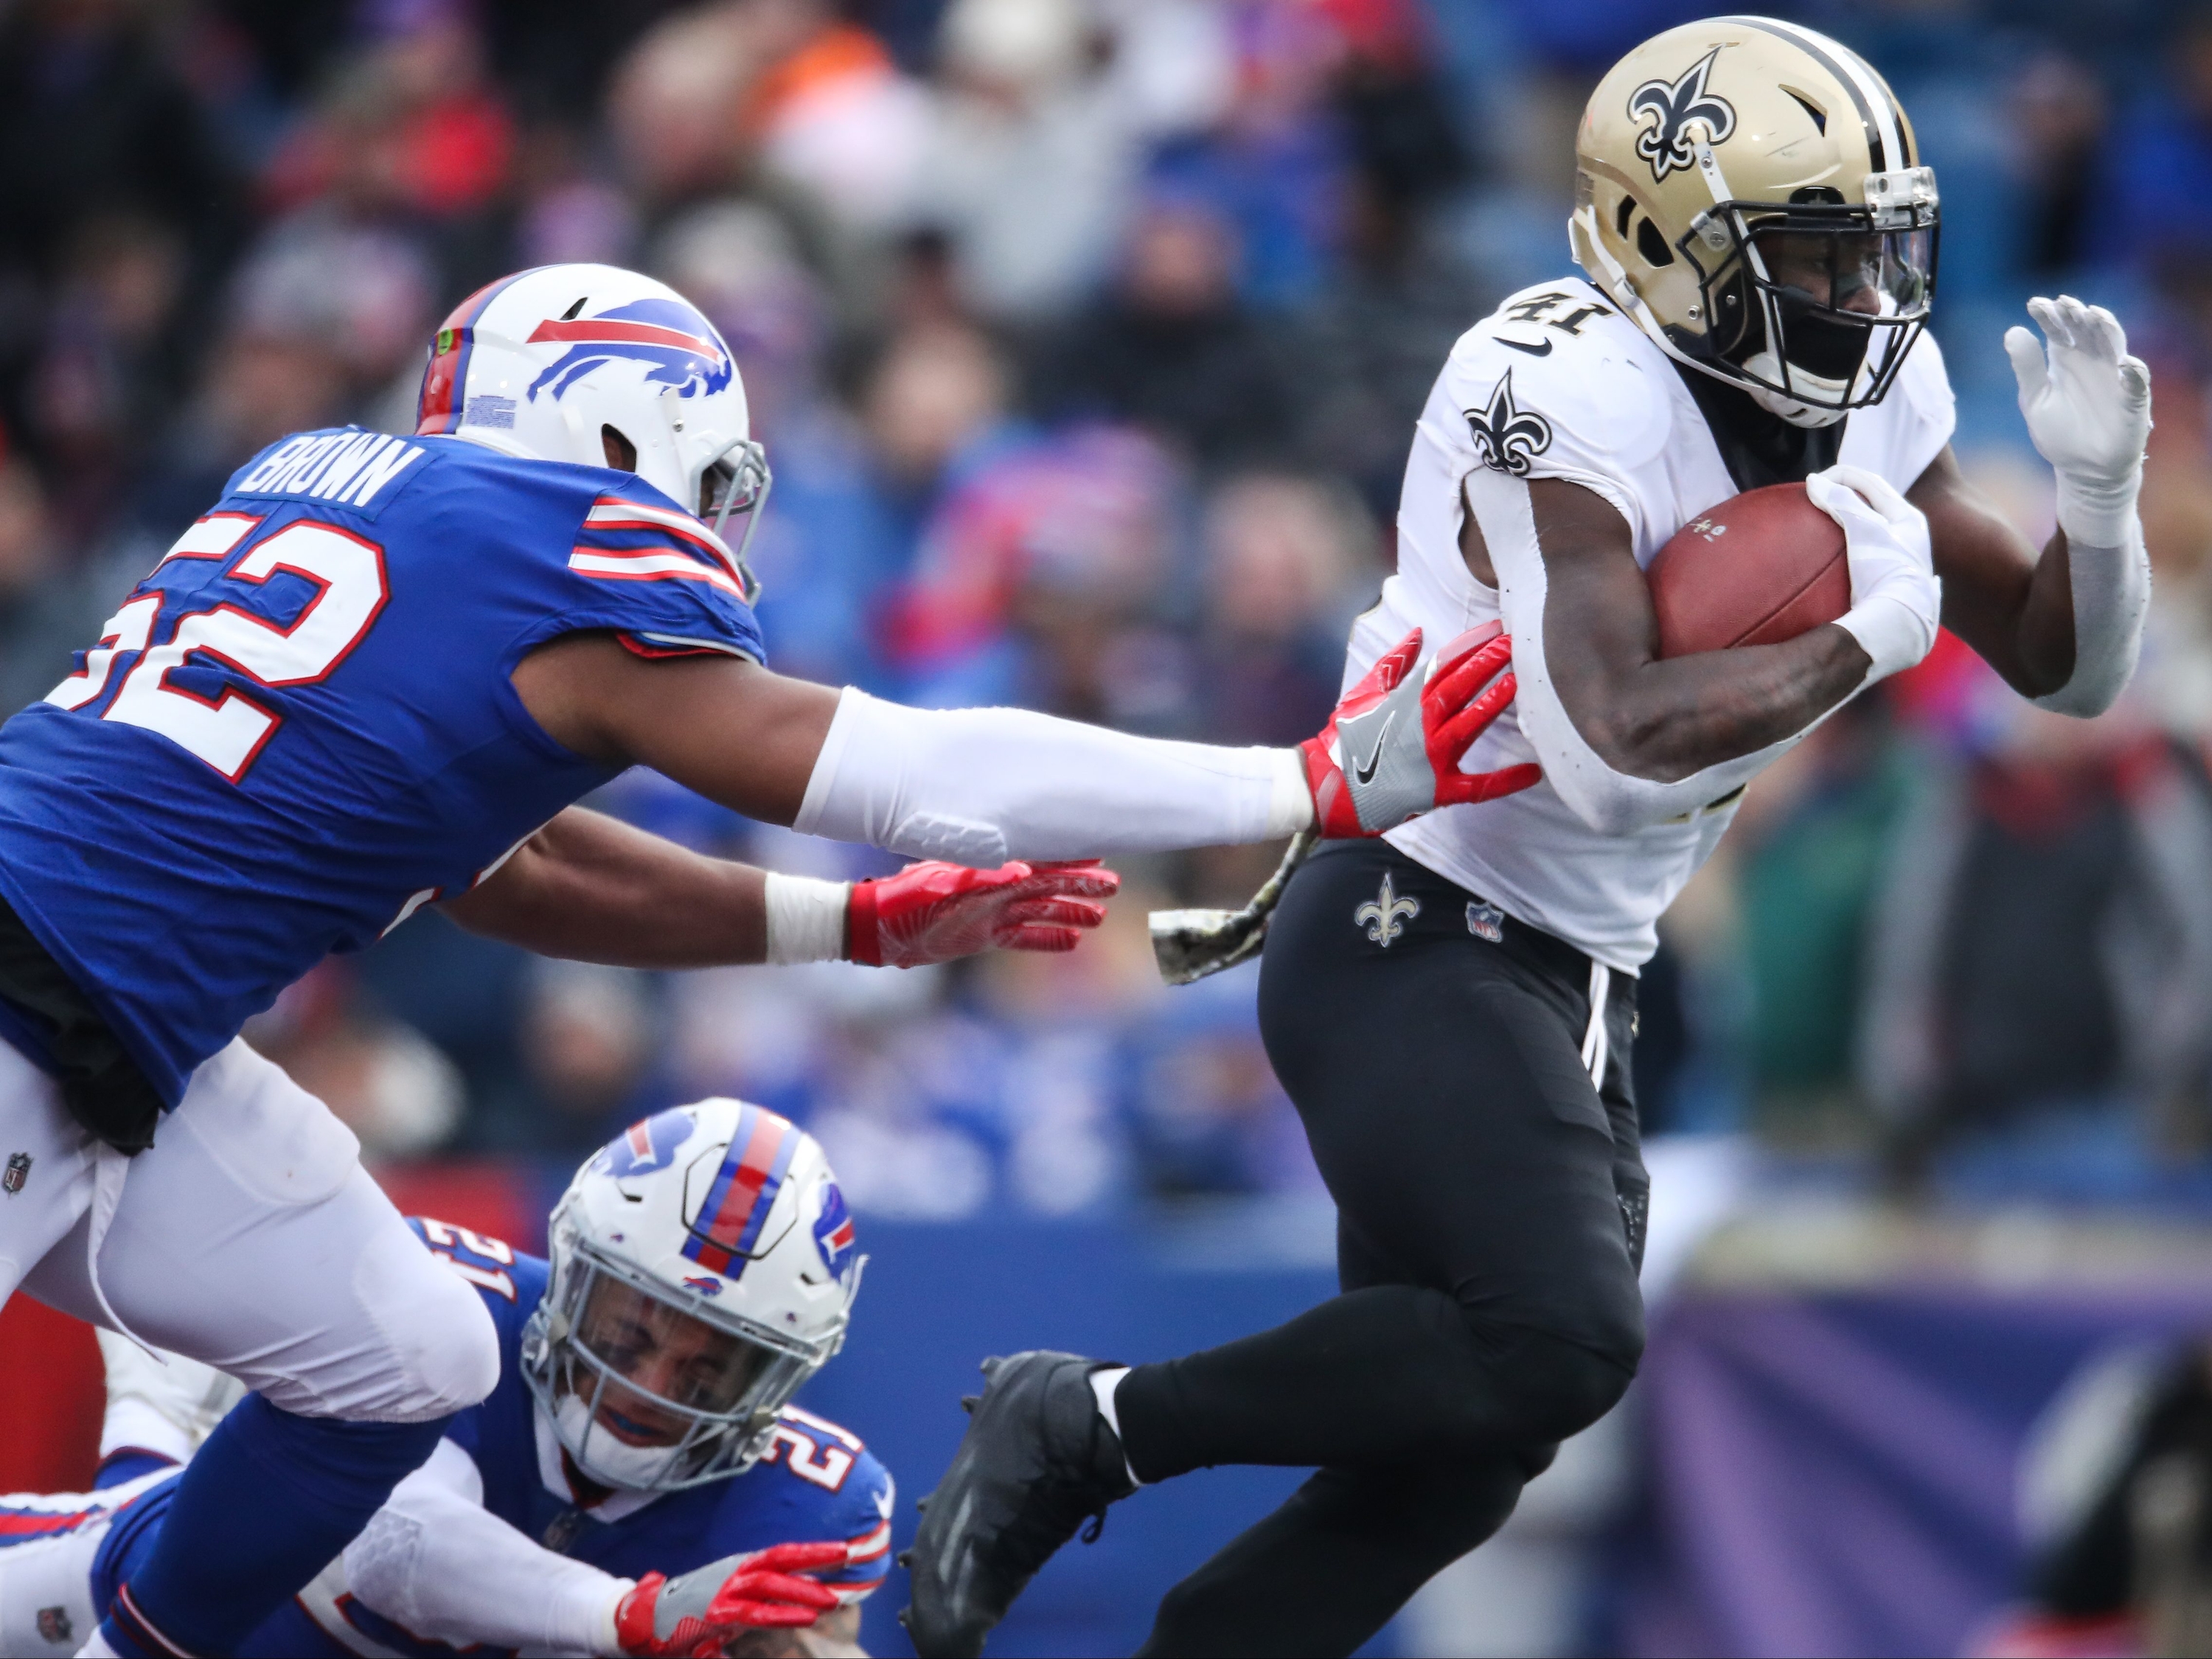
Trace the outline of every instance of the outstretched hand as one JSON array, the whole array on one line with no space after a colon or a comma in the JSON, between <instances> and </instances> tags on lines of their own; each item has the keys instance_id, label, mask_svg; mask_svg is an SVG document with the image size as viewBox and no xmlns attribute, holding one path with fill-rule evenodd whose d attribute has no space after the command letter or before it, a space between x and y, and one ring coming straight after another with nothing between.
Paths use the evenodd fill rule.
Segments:
<instances>
[{"instance_id":1,"label":"outstretched hand","mask_svg":"<svg viewBox=\"0 0 2212 1659\"><path fill-rule=\"evenodd\" d=\"M801 1574L810 1570L843 1564L849 1558L847 1544L827 1541L786 1544L749 1553L730 1556L672 1579L649 1573L622 1597L615 1613L616 1635L624 1655L662 1656L718 1655L728 1641L748 1629L805 1627L839 1604L836 1591Z\"/></svg>"},{"instance_id":2,"label":"outstretched hand","mask_svg":"<svg viewBox=\"0 0 2212 1659\"><path fill-rule=\"evenodd\" d=\"M2140 485L2144 450L2151 424L2149 374L2145 363L2128 352L2124 331L2111 312L2070 297L2031 299L2027 309L2045 336L2048 349L2026 327L2009 328L2003 340L2018 381L2020 405L2034 446L2059 476L2058 518L2070 541L2082 545L2112 547L2124 544Z\"/></svg>"},{"instance_id":3,"label":"outstretched hand","mask_svg":"<svg viewBox=\"0 0 2212 1659\"><path fill-rule=\"evenodd\" d=\"M1495 622L1457 637L1439 653L1424 680L1412 678L1424 636L1418 628L1382 656L1346 696L1321 733L1300 745L1315 802L1316 829L1325 838L1375 836L1435 807L1490 800L1527 788L1540 780L1540 768L1523 763L1486 773L1462 773L1459 764L1474 744L1512 701L1518 687L1510 669L1511 641Z\"/></svg>"},{"instance_id":4,"label":"outstretched hand","mask_svg":"<svg viewBox=\"0 0 2212 1659\"><path fill-rule=\"evenodd\" d=\"M848 953L852 960L873 965L911 967L948 961L992 948L1049 952L1071 951L1107 915L1104 902L1118 890L1120 877L1093 860L1062 862L1012 862L987 872L937 860L914 864L891 876L854 884L848 904Z\"/></svg>"}]
</instances>

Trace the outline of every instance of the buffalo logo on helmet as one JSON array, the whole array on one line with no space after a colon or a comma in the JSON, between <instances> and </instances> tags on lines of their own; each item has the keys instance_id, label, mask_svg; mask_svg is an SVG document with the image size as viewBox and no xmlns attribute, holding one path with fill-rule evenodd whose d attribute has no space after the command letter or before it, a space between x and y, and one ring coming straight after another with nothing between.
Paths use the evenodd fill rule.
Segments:
<instances>
[{"instance_id":1,"label":"buffalo logo on helmet","mask_svg":"<svg viewBox=\"0 0 2212 1659\"><path fill-rule=\"evenodd\" d=\"M1707 82L1720 47L1717 46L1673 82L1656 78L1639 86L1630 96L1626 110L1632 118L1652 123L1636 139L1637 154L1650 166L1655 181L1663 180L1671 172L1692 167L1697 158L1690 129L1693 124L1704 125L1709 144L1723 143L1734 131L1737 114L1728 100L1707 90Z\"/></svg>"},{"instance_id":2,"label":"buffalo logo on helmet","mask_svg":"<svg viewBox=\"0 0 2212 1659\"><path fill-rule=\"evenodd\" d=\"M1500 380L1486 410L1464 411L1477 457L1486 465L1515 477L1527 477L1533 457L1549 448L1553 440L1553 428L1542 415L1516 406L1511 391L1511 373L1510 369Z\"/></svg>"},{"instance_id":3,"label":"buffalo logo on helmet","mask_svg":"<svg viewBox=\"0 0 2212 1659\"><path fill-rule=\"evenodd\" d=\"M820 1211L813 1228L813 1236L823 1261L833 1278L842 1279L851 1264L856 1243L855 1228L839 1185L832 1179L825 1182Z\"/></svg>"},{"instance_id":4,"label":"buffalo logo on helmet","mask_svg":"<svg viewBox=\"0 0 2212 1659\"><path fill-rule=\"evenodd\" d=\"M634 1124L597 1155L601 1172L619 1179L647 1174L667 1166L676 1151L692 1133L696 1123L689 1112L681 1108L666 1110Z\"/></svg>"},{"instance_id":5,"label":"buffalo logo on helmet","mask_svg":"<svg viewBox=\"0 0 2212 1659\"><path fill-rule=\"evenodd\" d=\"M718 1297L724 1289L724 1282L717 1278L686 1275L681 1280L684 1286L698 1294L708 1297Z\"/></svg>"},{"instance_id":6,"label":"buffalo logo on helmet","mask_svg":"<svg viewBox=\"0 0 2212 1659\"><path fill-rule=\"evenodd\" d=\"M616 307L592 318L547 319L528 337L528 343L566 343L569 347L532 382L525 396L534 401L542 388L556 400L574 383L597 368L619 358L650 364L647 384L665 386L684 397L719 393L731 384L734 366L708 322L690 306L672 299L648 298Z\"/></svg>"}]
</instances>

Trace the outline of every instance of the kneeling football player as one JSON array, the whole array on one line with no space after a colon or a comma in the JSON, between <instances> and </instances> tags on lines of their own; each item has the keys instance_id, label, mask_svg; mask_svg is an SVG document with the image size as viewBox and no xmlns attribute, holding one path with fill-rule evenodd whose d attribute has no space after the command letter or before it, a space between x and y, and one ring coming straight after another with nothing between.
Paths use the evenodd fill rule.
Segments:
<instances>
[{"instance_id":1,"label":"kneeling football player","mask_svg":"<svg viewBox=\"0 0 2212 1659\"><path fill-rule=\"evenodd\" d=\"M420 1654L497 1650L565 1654L857 1654L858 1603L884 1579L892 1479L854 1435L788 1402L842 1345L863 1266L841 1193L818 1144L771 1111L713 1098L641 1121L586 1162L552 1214L549 1261L434 1219L410 1224L483 1301L500 1334L501 1376L489 1398L453 1419L428 1463L404 1481L352 1545L237 1650L246 1655ZM173 1356L164 1367L120 1337L101 1332L110 1392L98 1491L0 1497L0 1652L73 1654L161 1534L181 1466L241 1391L221 1374Z\"/></svg>"}]
</instances>

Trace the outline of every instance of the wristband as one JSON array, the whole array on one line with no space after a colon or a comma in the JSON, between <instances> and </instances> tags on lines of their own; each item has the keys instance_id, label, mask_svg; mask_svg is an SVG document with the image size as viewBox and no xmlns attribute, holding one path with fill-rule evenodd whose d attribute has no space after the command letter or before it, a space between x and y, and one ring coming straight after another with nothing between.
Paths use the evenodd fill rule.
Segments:
<instances>
[{"instance_id":1,"label":"wristband","mask_svg":"<svg viewBox=\"0 0 2212 1659\"><path fill-rule=\"evenodd\" d=\"M766 944L764 962L779 965L843 959L847 957L847 919L852 884L769 872L765 880Z\"/></svg>"},{"instance_id":2,"label":"wristband","mask_svg":"<svg viewBox=\"0 0 2212 1659\"><path fill-rule=\"evenodd\" d=\"M2056 520L2071 545L2110 549L2127 547L2135 522L2142 473L2140 462L2118 480L2086 478L2064 472L2057 473Z\"/></svg>"}]
</instances>

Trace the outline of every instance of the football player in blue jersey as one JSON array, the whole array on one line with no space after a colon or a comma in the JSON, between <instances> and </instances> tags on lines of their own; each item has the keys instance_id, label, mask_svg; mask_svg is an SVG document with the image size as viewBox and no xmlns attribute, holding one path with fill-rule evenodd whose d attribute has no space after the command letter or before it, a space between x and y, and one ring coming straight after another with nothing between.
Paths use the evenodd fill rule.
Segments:
<instances>
[{"instance_id":1,"label":"football player in blue jersey","mask_svg":"<svg viewBox=\"0 0 2212 1659\"><path fill-rule=\"evenodd\" d=\"M257 1392L220 1426L178 1483L167 1525L87 1651L227 1653L335 1555L497 1376L495 1335L479 1300L426 1259L326 1109L236 1039L241 1023L330 951L360 949L428 904L468 928L553 956L654 968L836 958L907 966L998 945L1070 949L1114 885L1103 871L1051 862L1290 835L1371 836L1430 808L1525 787L1535 769L1463 774L1460 759L1514 693L1504 640L1388 653L1321 736L1294 750L1236 750L1141 739L1016 710L912 710L769 672L736 514L750 537L769 483L729 349L699 313L660 283L610 267L567 264L516 274L465 300L435 337L412 436L337 429L289 437L250 460L125 600L56 690L0 727L0 1299L15 1290L238 1376ZM747 816L936 861L857 885L786 878L695 855L572 805L630 764L645 764Z\"/></svg>"},{"instance_id":2,"label":"football player in blue jersey","mask_svg":"<svg viewBox=\"0 0 2212 1659\"><path fill-rule=\"evenodd\" d=\"M486 1308L499 1337L500 1378L487 1400L452 1419L433 1453L311 1584L239 1644L245 1655L428 1655L466 1651L614 1655L717 1652L750 1631L745 1652L857 1653L859 1602L884 1582L894 1483L856 1436L789 1401L842 1345L863 1265L842 1197L818 1144L773 1112L712 1098L641 1121L585 1164L552 1215L550 1262L434 1219L408 1224ZM219 1374L172 1355L166 1366L103 1332L110 1377L98 1491L0 1497L0 1653L69 1655L167 1528L182 1463L239 1392Z\"/></svg>"}]
</instances>

